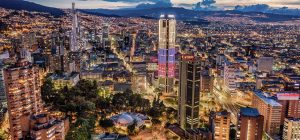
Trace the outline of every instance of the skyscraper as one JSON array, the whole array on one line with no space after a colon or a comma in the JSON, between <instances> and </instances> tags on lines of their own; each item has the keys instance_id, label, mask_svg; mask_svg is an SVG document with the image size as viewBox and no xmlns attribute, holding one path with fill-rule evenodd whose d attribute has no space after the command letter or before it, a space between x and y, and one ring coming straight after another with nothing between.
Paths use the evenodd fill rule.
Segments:
<instances>
[{"instance_id":1,"label":"skyscraper","mask_svg":"<svg viewBox=\"0 0 300 140\"><path fill-rule=\"evenodd\" d=\"M70 51L77 51L78 49L77 36L78 24L77 13L75 8L75 4L73 1L72 6L72 28L70 36Z\"/></svg>"},{"instance_id":2,"label":"skyscraper","mask_svg":"<svg viewBox=\"0 0 300 140\"><path fill-rule=\"evenodd\" d=\"M20 139L26 136L30 129L30 115L37 114L43 111L43 106L40 93L41 85L39 73L39 67L34 66L25 59L21 57L16 64L9 67L4 70L5 91L7 96L10 126L10 134L12 139Z\"/></svg>"},{"instance_id":3,"label":"skyscraper","mask_svg":"<svg viewBox=\"0 0 300 140\"><path fill-rule=\"evenodd\" d=\"M211 112L209 121L211 132L212 130L213 135L213 139L216 140L229 140L230 128L230 113L226 111L221 111L223 112Z\"/></svg>"},{"instance_id":4,"label":"skyscraper","mask_svg":"<svg viewBox=\"0 0 300 140\"><path fill-rule=\"evenodd\" d=\"M196 58L192 55L184 55L181 57L180 66L180 78L178 106L179 107L178 112L178 121L181 127L185 129L193 129L198 127L200 118L199 114L200 104L199 106L200 100L200 90L201 62Z\"/></svg>"},{"instance_id":5,"label":"skyscraper","mask_svg":"<svg viewBox=\"0 0 300 140\"><path fill-rule=\"evenodd\" d=\"M263 116L259 114L258 110L254 108L241 108L240 111L240 113L238 117L238 121L237 132L236 137L237 135L237 140L262 140L263 128L264 117Z\"/></svg>"},{"instance_id":6,"label":"skyscraper","mask_svg":"<svg viewBox=\"0 0 300 140\"><path fill-rule=\"evenodd\" d=\"M172 95L173 91L173 87L175 74L175 53L176 53L175 49L176 29L176 23L175 16L173 15L162 15L160 16L159 25L159 40L158 59L158 63L159 67L158 71L159 83L162 88L163 86L163 93L167 95Z\"/></svg>"},{"instance_id":7,"label":"skyscraper","mask_svg":"<svg viewBox=\"0 0 300 140\"><path fill-rule=\"evenodd\" d=\"M105 47L109 47L109 26L107 23L103 25L102 32L102 37L101 42L102 40L102 46Z\"/></svg>"}]
</instances>

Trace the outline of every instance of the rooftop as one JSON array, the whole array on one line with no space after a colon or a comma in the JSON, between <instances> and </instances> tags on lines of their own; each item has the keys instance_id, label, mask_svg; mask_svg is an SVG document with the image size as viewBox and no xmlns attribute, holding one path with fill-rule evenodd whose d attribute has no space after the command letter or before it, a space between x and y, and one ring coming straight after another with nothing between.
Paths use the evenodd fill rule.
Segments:
<instances>
[{"instance_id":1,"label":"rooftop","mask_svg":"<svg viewBox=\"0 0 300 140\"><path fill-rule=\"evenodd\" d=\"M274 99L273 97L267 96L262 92L260 91L256 92L255 91L255 95L259 97L261 99L266 103L274 107L275 106L283 106L275 100Z\"/></svg>"},{"instance_id":2,"label":"rooftop","mask_svg":"<svg viewBox=\"0 0 300 140\"><path fill-rule=\"evenodd\" d=\"M248 108L241 108L240 110L240 114L244 116L256 117L260 115L257 109L256 108L252 108L246 107Z\"/></svg>"},{"instance_id":3,"label":"rooftop","mask_svg":"<svg viewBox=\"0 0 300 140\"><path fill-rule=\"evenodd\" d=\"M291 122L299 122L300 124L300 118L292 118L289 117L285 119Z\"/></svg>"},{"instance_id":4,"label":"rooftop","mask_svg":"<svg viewBox=\"0 0 300 140\"><path fill-rule=\"evenodd\" d=\"M164 19L175 19L175 15L169 14L163 14L159 16L161 17L159 18Z\"/></svg>"}]
</instances>

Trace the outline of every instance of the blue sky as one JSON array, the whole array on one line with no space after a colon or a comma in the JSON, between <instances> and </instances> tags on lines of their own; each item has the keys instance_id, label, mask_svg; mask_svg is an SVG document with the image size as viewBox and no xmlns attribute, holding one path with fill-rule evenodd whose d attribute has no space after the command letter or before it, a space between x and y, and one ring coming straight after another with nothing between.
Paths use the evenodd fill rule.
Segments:
<instances>
[{"instance_id":1,"label":"blue sky","mask_svg":"<svg viewBox=\"0 0 300 140\"><path fill-rule=\"evenodd\" d=\"M81 8L100 8L113 9L129 7L133 7L139 4L144 3L154 2L160 0L26 0L29 1L34 2L40 4L52 7L63 8L69 8L71 7L71 3L75 1L76 3L76 7ZM216 6L227 9L236 5L244 5L263 4L267 4L273 7L281 7L285 6L291 8L300 8L300 0L216 0ZM171 0L175 7L176 6L183 4L194 4L203 0ZM163 1L167 1L169 0L165 0Z\"/></svg>"}]
</instances>

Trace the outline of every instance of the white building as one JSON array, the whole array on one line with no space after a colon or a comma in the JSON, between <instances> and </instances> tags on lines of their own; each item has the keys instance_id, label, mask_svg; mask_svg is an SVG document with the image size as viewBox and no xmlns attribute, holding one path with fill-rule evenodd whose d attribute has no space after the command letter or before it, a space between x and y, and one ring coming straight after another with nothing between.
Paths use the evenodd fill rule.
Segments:
<instances>
[{"instance_id":1,"label":"white building","mask_svg":"<svg viewBox=\"0 0 300 140\"><path fill-rule=\"evenodd\" d=\"M227 62L226 61L224 68L224 83L226 91L230 92L234 92L232 91L236 90L237 86L237 74L239 70L239 66L236 64L231 63Z\"/></svg>"}]
</instances>

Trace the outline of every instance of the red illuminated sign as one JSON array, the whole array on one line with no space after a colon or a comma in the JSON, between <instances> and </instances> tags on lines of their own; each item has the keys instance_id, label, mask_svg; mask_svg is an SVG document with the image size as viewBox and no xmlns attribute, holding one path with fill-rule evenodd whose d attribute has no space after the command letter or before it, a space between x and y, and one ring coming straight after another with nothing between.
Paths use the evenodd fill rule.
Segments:
<instances>
[{"instance_id":1,"label":"red illuminated sign","mask_svg":"<svg viewBox=\"0 0 300 140\"><path fill-rule=\"evenodd\" d=\"M194 60L195 57L193 55L185 54L181 56L183 60Z\"/></svg>"},{"instance_id":2,"label":"red illuminated sign","mask_svg":"<svg viewBox=\"0 0 300 140\"><path fill-rule=\"evenodd\" d=\"M290 92L292 93L286 93L283 92L275 94L277 95L278 100L299 100L300 98L300 93L294 93Z\"/></svg>"}]
</instances>

